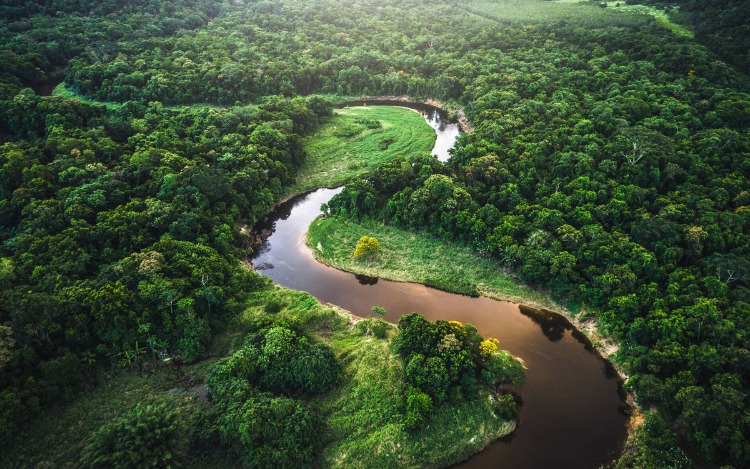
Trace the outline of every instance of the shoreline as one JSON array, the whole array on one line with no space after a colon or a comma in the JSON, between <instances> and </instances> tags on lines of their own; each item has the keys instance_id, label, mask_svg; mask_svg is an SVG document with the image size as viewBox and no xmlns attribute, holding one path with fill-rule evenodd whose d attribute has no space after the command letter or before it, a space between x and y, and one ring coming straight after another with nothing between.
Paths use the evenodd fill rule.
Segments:
<instances>
[{"instance_id":1,"label":"shoreline","mask_svg":"<svg viewBox=\"0 0 750 469\"><path fill-rule=\"evenodd\" d=\"M533 310L555 314L568 323L570 327L584 336L594 353L612 367L616 375L624 396L624 400L630 411L628 422L628 435L640 424L642 412L637 403L635 395L627 391L624 386L629 378L620 365L613 359L620 347L614 340L605 336L598 331L598 322L596 318L590 317L581 320L580 315L571 315L570 310L550 299L557 307L553 308L531 299L518 298L500 293L479 285L477 289L481 297L499 301L505 301L529 308ZM318 250L308 243L308 235L306 231L302 238L302 242L317 262L341 271L357 275L370 275L363 271L350 270L342 268L319 256ZM380 274L377 278L392 282L416 284L442 291L446 291L434 286L428 286L422 283L406 279L402 277ZM539 292L547 295L544 291Z\"/></svg>"}]
</instances>

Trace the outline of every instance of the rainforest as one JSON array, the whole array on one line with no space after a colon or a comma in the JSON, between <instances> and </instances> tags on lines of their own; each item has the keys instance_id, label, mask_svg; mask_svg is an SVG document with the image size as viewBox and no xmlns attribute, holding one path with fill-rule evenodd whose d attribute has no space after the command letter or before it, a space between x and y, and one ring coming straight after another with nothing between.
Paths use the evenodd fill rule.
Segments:
<instances>
[{"instance_id":1,"label":"rainforest","mask_svg":"<svg viewBox=\"0 0 750 469\"><path fill-rule=\"evenodd\" d=\"M749 468L750 456L750 3L738 0L398 0L4 0L0 6L0 455L0 467L447 467L460 462L471 467Z\"/></svg>"}]
</instances>

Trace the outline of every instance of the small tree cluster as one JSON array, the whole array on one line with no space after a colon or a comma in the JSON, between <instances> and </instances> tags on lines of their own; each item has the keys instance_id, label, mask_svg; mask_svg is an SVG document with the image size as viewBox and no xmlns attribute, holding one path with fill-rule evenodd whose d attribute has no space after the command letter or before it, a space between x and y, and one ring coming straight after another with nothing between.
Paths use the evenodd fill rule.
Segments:
<instances>
[{"instance_id":1,"label":"small tree cluster","mask_svg":"<svg viewBox=\"0 0 750 469\"><path fill-rule=\"evenodd\" d=\"M358 242L353 253L353 258L359 260L364 259L369 261L371 259L380 252L381 249L379 241L375 237L362 236Z\"/></svg>"},{"instance_id":2,"label":"small tree cluster","mask_svg":"<svg viewBox=\"0 0 750 469\"><path fill-rule=\"evenodd\" d=\"M81 463L82 467L99 468L157 467L178 467L186 448L185 429L181 424L177 412L166 403L143 405L139 403L129 410L126 414L115 420L106 424L94 433L82 456Z\"/></svg>"},{"instance_id":3,"label":"small tree cluster","mask_svg":"<svg viewBox=\"0 0 750 469\"><path fill-rule=\"evenodd\" d=\"M216 410L212 425L214 434L219 435L220 441L234 451L247 467L308 467L313 461L321 427L320 419L301 401L289 395L318 394L331 390L340 380L342 369L330 347L324 344L315 343L287 327L270 324L263 326L246 338L246 345L229 357L218 362L211 371L208 380Z\"/></svg>"},{"instance_id":4,"label":"small tree cluster","mask_svg":"<svg viewBox=\"0 0 750 469\"><path fill-rule=\"evenodd\" d=\"M394 341L394 349L404 360L406 386L405 404L406 410L404 424L407 429L414 430L422 426L434 408L450 400L456 401L475 397L481 384L495 385L502 383L521 384L524 374L522 365L507 352L498 350L498 339L483 339L474 326L456 321L442 321L430 322L420 315L412 313L399 319L399 332Z\"/></svg>"}]
</instances>

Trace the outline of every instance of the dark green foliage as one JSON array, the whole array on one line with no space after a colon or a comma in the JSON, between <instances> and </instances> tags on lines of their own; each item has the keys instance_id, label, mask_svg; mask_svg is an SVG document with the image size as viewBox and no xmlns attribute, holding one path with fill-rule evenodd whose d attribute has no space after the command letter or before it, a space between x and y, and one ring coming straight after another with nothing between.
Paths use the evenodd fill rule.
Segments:
<instances>
[{"instance_id":1,"label":"dark green foliage","mask_svg":"<svg viewBox=\"0 0 750 469\"><path fill-rule=\"evenodd\" d=\"M481 380L490 385L505 383L522 384L524 373L522 365L506 351L497 352L496 339L484 341L473 326L455 321L442 321L430 322L420 315L413 313L402 317L399 321L399 331L393 342L394 350L403 358L405 366L404 370L406 385L404 426L409 430L415 430L423 426L429 418L433 406L439 406L448 401L456 401L475 398ZM485 342L492 343L491 348L484 347Z\"/></svg>"},{"instance_id":2,"label":"dark green foliage","mask_svg":"<svg viewBox=\"0 0 750 469\"><path fill-rule=\"evenodd\" d=\"M264 311L269 314L274 314L278 313L283 309L283 305L278 301L274 300L270 301L264 305Z\"/></svg>"},{"instance_id":3,"label":"dark green foliage","mask_svg":"<svg viewBox=\"0 0 750 469\"><path fill-rule=\"evenodd\" d=\"M216 407L214 422L203 422L219 434L221 442L239 455L247 467L308 467L312 463L316 448L320 446L322 425L320 419L299 400L277 394L286 393L319 394L328 391L339 382L342 370L329 346L322 344L310 344L307 338L299 336L291 329L260 323L259 330L247 337L247 345L212 367L208 381ZM212 432L205 432L204 439L210 440Z\"/></svg>"},{"instance_id":4,"label":"dark green foliage","mask_svg":"<svg viewBox=\"0 0 750 469\"><path fill-rule=\"evenodd\" d=\"M354 181L328 205L328 213L346 217L369 217L465 243L528 281L589 309L622 344L621 357L642 403L657 407L702 456L713 463L740 466L750 458L748 316L750 301L750 207L747 78L717 59L719 53L745 72L748 68L747 1L673 1L709 50L686 38L674 37L646 18L579 4L573 16L506 20L475 4L384 0L379 2L219 2L203 0L73 1L24 2L13 0L0 4L0 314L1 340L0 443L48 402L74 397L81 382L93 379L97 365L113 360L131 366L177 353L189 362L202 356L215 328L236 311L257 280L238 266L239 225L260 220L290 182L304 158L298 138L331 113L330 103L323 97L280 97L318 93L407 95L460 101L475 130L461 137L447 166L430 157L403 155L365 179ZM58 97L40 98L25 86L47 93L68 66L65 81L72 92L125 104L117 109ZM167 109L162 103L251 103L226 109ZM457 281L438 285L474 295L477 287ZM434 349L440 339L427 332L422 338ZM363 122L341 132L358 132L375 123ZM430 349L417 352L428 360Z\"/></svg>"},{"instance_id":5,"label":"dark green foliage","mask_svg":"<svg viewBox=\"0 0 750 469\"><path fill-rule=\"evenodd\" d=\"M518 418L520 411L519 405L513 395L509 394L505 394L496 397L496 399L493 403L494 410L501 419L510 420Z\"/></svg>"},{"instance_id":6,"label":"dark green foliage","mask_svg":"<svg viewBox=\"0 0 750 469\"><path fill-rule=\"evenodd\" d=\"M166 402L153 404L137 404L124 415L100 428L93 435L81 458L81 466L89 468L180 467L187 443L185 426L181 421L179 414Z\"/></svg>"},{"instance_id":7,"label":"dark green foliage","mask_svg":"<svg viewBox=\"0 0 750 469\"><path fill-rule=\"evenodd\" d=\"M373 326L372 330L374 336L381 339L385 338L388 328L388 324L381 320L377 320Z\"/></svg>"},{"instance_id":8,"label":"dark green foliage","mask_svg":"<svg viewBox=\"0 0 750 469\"><path fill-rule=\"evenodd\" d=\"M252 468L283 467L308 467L312 464L316 444L319 440L320 422L300 401L286 397L275 397L269 394L258 393L241 400L237 400L228 404L220 404L219 410L220 416L217 422L224 443L234 449L241 456L244 466Z\"/></svg>"},{"instance_id":9,"label":"dark green foliage","mask_svg":"<svg viewBox=\"0 0 750 469\"><path fill-rule=\"evenodd\" d=\"M631 467L636 468L650 469L665 468L685 469L693 467L690 461L684 452L678 445L677 437L658 413L648 411L644 416L644 422L636 429L635 442L632 448L626 448L625 455L618 464L618 469Z\"/></svg>"},{"instance_id":10,"label":"dark green foliage","mask_svg":"<svg viewBox=\"0 0 750 469\"><path fill-rule=\"evenodd\" d=\"M224 110L196 109L168 110L156 102L147 107L127 106L114 110L59 98L42 98L22 92L0 110L0 176L0 231L2 271L0 298L0 325L10 328L11 349L3 368L2 389L11 393L0 401L0 426L9 432L47 402L71 399L80 387L93 379L97 365L111 361L133 368L177 354L188 364L203 356L215 330L240 309L243 296L257 285L256 276L239 265L240 223L253 223L267 212L302 160L298 136L285 124L305 107L299 102L283 106L284 98L269 102L266 109L252 106ZM109 134L101 121L128 123L127 137ZM325 101L316 101L317 112L324 113ZM310 360L320 359L320 353L313 351Z\"/></svg>"},{"instance_id":11,"label":"dark green foliage","mask_svg":"<svg viewBox=\"0 0 750 469\"><path fill-rule=\"evenodd\" d=\"M251 384L267 391L286 394L295 393L320 394L326 392L336 385L341 377L342 369L329 345L321 343L312 343L306 338L285 327L275 326L269 328L265 328L248 337L248 344L230 357L224 359L214 368L212 382L217 382L229 377L237 377L246 380Z\"/></svg>"},{"instance_id":12,"label":"dark green foliage","mask_svg":"<svg viewBox=\"0 0 750 469\"><path fill-rule=\"evenodd\" d=\"M262 387L279 392L301 391L308 393L323 393L335 386L341 376L342 370L330 347L322 343L310 344L307 338L297 336L292 330L279 327L271 328L266 334L259 358L261 365L262 375L259 380Z\"/></svg>"},{"instance_id":13,"label":"dark green foliage","mask_svg":"<svg viewBox=\"0 0 750 469\"><path fill-rule=\"evenodd\" d=\"M739 71L746 73L750 70L750 4L740 0L705 0L701 1L687 0L644 0L638 3L651 3L662 6L666 5L666 11L676 17L678 21L688 24L695 33L696 39L705 44L728 62L736 66ZM680 10L672 9L671 5L677 6Z\"/></svg>"},{"instance_id":14,"label":"dark green foliage","mask_svg":"<svg viewBox=\"0 0 750 469\"><path fill-rule=\"evenodd\" d=\"M670 422L676 424L702 457L716 464L740 465L749 458L750 425L745 416L750 405L747 359L750 238L748 160L750 148L746 119L750 98L745 92L748 82L691 41L671 36L668 41L648 27L616 32L605 24L585 29L556 29L554 39L538 28L534 32L548 41L534 49L506 48L501 55L485 54L477 59L498 72L476 72L476 79L467 84L461 98L475 130L460 137L447 166L399 167L395 161L381 171L352 183L327 205L332 216L371 218L468 244L480 255L497 258L498 267L512 268L524 282L549 288L561 298L587 306L599 319L603 329L622 342L621 356L632 378L631 384L643 404L656 406ZM436 287L473 292L458 281Z\"/></svg>"},{"instance_id":15,"label":"dark green foliage","mask_svg":"<svg viewBox=\"0 0 750 469\"><path fill-rule=\"evenodd\" d=\"M420 429L428 419L433 408L433 402L431 397L417 388L410 386L406 392L406 413L404 419L404 427L410 431Z\"/></svg>"}]
</instances>

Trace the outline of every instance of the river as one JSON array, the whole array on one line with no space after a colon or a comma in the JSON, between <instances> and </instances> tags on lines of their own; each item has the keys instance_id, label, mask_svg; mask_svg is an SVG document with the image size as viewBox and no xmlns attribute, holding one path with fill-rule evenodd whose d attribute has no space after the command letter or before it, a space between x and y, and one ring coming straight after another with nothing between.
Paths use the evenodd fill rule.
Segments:
<instances>
[{"instance_id":1,"label":"river","mask_svg":"<svg viewBox=\"0 0 750 469\"><path fill-rule=\"evenodd\" d=\"M284 286L309 292L322 302L335 304L361 316L370 315L372 305L382 306L388 311L387 320L395 323L403 313L418 312L431 320L444 319L474 324L482 336L498 338L502 348L523 359L527 367L526 380L521 392L522 407L518 429L458 466L464 468L596 468L615 460L622 450L626 436L627 406L621 384L611 365L594 351L587 339L562 316L501 301L452 294L415 284L393 282L357 276L318 263L303 240L308 226L320 213L320 206L342 189L321 189L291 200L279 208L272 221L274 232L254 255L253 263L258 271ZM442 160L448 159L447 148L432 151ZM440 131L440 122L432 127Z\"/></svg>"}]
</instances>

